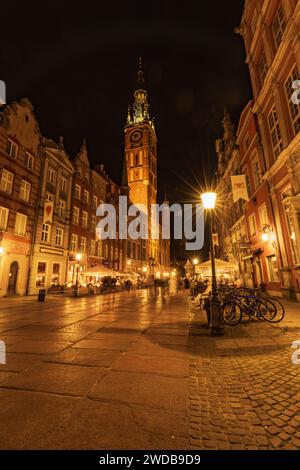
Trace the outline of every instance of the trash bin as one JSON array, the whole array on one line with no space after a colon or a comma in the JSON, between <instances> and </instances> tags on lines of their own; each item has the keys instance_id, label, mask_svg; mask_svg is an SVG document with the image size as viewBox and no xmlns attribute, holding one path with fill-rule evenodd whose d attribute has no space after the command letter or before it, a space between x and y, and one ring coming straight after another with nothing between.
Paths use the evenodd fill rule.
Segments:
<instances>
[{"instance_id":1,"label":"trash bin","mask_svg":"<svg viewBox=\"0 0 300 470\"><path fill-rule=\"evenodd\" d=\"M46 293L46 289L40 289L38 295L38 302L44 302L45 300Z\"/></svg>"}]
</instances>

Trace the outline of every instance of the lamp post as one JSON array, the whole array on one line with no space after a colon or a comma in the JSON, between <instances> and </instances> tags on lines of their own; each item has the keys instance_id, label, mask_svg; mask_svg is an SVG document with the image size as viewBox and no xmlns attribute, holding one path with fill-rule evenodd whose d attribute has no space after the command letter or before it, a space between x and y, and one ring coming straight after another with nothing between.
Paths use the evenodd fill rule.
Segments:
<instances>
[{"instance_id":1,"label":"lamp post","mask_svg":"<svg viewBox=\"0 0 300 470\"><path fill-rule=\"evenodd\" d=\"M82 257L81 253L77 253L75 257L77 261L76 278L75 289L74 294L77 298L78 294L78 283L79 271L80 261Z\"/></svg>"},{"instance_id":2,"label":"lamp post","mask_svg":"<svg viewBox=\"0 0 300 470\"><path fill-rule=\"evenodd\" d=\"M215 207L216 203L217 194L213 192L209 192L201 195L201 198L204 209L208 211L210 228L209 232L210 240L211 263L212 279L212 289L210 305L210 318L211 336L220 336L224 334L224 329L222 325L221 316L221 302L218 295L217 283L215 263L215 259L213 241L213 211Z\"/></svg>"}]
</instances>

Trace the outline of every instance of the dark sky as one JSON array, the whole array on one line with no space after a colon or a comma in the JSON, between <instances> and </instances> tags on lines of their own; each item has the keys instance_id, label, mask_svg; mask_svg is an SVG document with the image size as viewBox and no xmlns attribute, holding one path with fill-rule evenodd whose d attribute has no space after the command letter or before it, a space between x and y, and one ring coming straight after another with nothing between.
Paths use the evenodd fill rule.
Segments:
<instances>
[{"instance_id":1,"label":"dark sky","mask_svg":"<svg viewBox=\"0 0 300 470\"><path fill-rule=\"evenodd\" d=\"M189 199L189 184L196 188L198 182L203 182L203 169L209 174L214 165L214 140L221 132L220 123L225 103L236 122L240 112L251 96L249 81L242 38L232 31L240 22L244 0L150 1L84 1L77 4L55 0L11 2L1 6L0 51L0 78L7 84L7 102L27 96L33 104L43 135L56 139L62 134L68 152L73 157L79 149L82 141L86 137L92 163L103 163L112 177L119 181L123 154L123 128L135 85L138 56L142 56L152 112L156 119L156 126L159 142L159 187L161 195L166 190L171 200Z\"/></svg>"}]
</instances>

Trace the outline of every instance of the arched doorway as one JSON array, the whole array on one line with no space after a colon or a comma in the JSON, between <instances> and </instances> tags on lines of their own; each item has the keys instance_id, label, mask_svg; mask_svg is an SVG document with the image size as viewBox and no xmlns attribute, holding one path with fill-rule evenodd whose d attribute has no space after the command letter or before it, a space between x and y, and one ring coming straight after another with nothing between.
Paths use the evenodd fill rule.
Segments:
<instances>
[{"instance_id":1,"label":"arched doorway","mask_svg":"<svg viewBox=\"0 0 300 470\"><path fill-rule=\"evenodd\" d=\"M18 273L19 267L17 262L16 261L11 264L10 268L8 284L7 295L15 295L16 293L16 288Z\"/></svg>"}]
</instances>

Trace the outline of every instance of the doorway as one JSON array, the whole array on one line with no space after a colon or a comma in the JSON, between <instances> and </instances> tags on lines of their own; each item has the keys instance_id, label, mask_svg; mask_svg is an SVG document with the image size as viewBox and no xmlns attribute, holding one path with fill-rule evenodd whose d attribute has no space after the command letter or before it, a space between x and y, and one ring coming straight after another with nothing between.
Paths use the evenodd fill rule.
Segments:
<instances>
[{"instance_id":1,"label":"doorway","mask_svg":"<svg viewBox=\"0 0 300 470\"><path fill-rule=\"evenodd\" d=\"M15 295L16 293L16 289L18 273L19 267L17 262L16 261L11 264L10 268L8 284L7 295Z\"/></svg>"}]
</instances>

